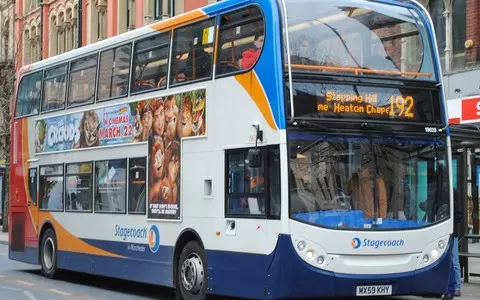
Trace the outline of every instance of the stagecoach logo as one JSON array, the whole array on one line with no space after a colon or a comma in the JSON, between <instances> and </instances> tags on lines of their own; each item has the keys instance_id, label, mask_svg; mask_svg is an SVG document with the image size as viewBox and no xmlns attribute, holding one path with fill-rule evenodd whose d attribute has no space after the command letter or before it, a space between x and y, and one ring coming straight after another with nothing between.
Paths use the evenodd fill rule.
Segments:
<instances>
[{"instance_id":1,"label":"stagecoach logo","mask_svg":"<svg viewBox=\"0 0 480 300\"><path fill-rule=\"evenodd\" d=\"M351 244L352 248L357 249L361 247L377 248L392 247L399 247L404 246L404 242L405 243L403 239L395 240L378 240L364 239L363 242L357 237L356 237L352 239Z\"/></svg>"},{"instance_id":2,"label":"stagecoach logo","mask_svg":"<svg viewBox=\"0 0 480 300\"><path fill-rule=\"evenodd\" d=\"M360 239L358 238L353 238L351 244L354 249L356 249L360 247L361 243Z\"/></svg>"},{"instance_id":3,"label":"stagecoach logo","mask_svg":"<svg viewBox=\"0 0 480 300\"><path fill-rule=\"evenodd\" d=\"M149 231L148 236L148 244L152 252L155 253L159 250L160 244L160 234L157 226L156 225L152 225Z\"/></svg>"}]
</instances>

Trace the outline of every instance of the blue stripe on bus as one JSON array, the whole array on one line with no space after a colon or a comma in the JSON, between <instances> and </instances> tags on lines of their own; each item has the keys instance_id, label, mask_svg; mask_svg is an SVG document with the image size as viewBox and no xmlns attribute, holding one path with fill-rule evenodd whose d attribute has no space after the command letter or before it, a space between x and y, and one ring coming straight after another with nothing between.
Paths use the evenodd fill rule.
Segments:
<instances>
[{"instance_id":1,"label":"blue stripe on bus","mask_svg":"<svg viewBox=\"0 0 480 300\"><path fill-rule=\"evenodd\" d=\"M357 285L369 285L392 284L394 295L424 294L441 294L445 292L448 282L451 260L452 242L449 243L449 248L439 260L429 267L416 271L394 274L365 275L343 274L317 269L304 262L296 253L288 235L280 235L276 248L273 253L266 255L211 250L207 250L209 289L211 293L227 296L245 297L251 299L265 298L264 294L267 293L267 298L312 297L331 296L354 296ZM148 259L134 258L118 258L63 251L58 252L58 268L157 285L173 286L172 255L169 261L163 260L168 258L173 252L173 246L164 246L159 252L162 260L153 261ZM28 248L25 253L10 252L10 258L35 263L38 256L36 248ZM94 241L99 246L123 253L126 244L119 242L106 242Z\"/></svg>"},{"instance_id":2,"label":"blue stripe on bus","mask_svg":"<svg viewBox=\"0 0 480 300\"><path fill-rule=\"evenodd\" d=\"M285 129L286 124L284 86L282 61L283 51L281 39L282 32L279 26L281 17L275 1L271 1L271 5L262 6L265 19L266 31L263 53L267 53L270 55L261 55L259 60L255 66L254 69L265 91L276 124L279 129ZM254 1L261 5L264 1Z\"/></svg>"},{"instance_id":3,"label":"blue stripe on bus","mask_svg":"<svg viewBox=\"0 0 480 300\"><path fill-rule=\"evenodd\" d=\"M9 250L9 259L26 263L37 265L39 264L39 260L38 259L39 257L38 252L38 248L30 247L25 247L25 251L23 252L16 252Z\"/></svg>"},{"instance_id":4,"label":"blue stripe on bus","mask_svg":"<svg viewBox=\"0 0 480 300\"><path fill-rule=\"evenodd\" d=\"M93 246L108 252L116 254L125 257L133 259L137 259L171 263L173 256L173 246L161 246L154 254L150 249L148 244L135 243L129 242L123 242L102 240L88 239L83 239L81 240Z\"/></svg>"},{"instance_id":5,"label":"blue stripe on bus","mask_svg":"<svg viewBox=\"0 0 480 300\"><path fill-rule=\"evenodd\" d=\"M63 269L109 277L165 286L173 287L173 280L172 263L167 265L159 262L153 262L148 260L119 258L102 256L64 251L59 251L57 267Z\"/></svg>"},{"instance_id":6,"label":"blue stripe on bus","mask_svg":"<svg viewBox=\"0 0 480 300\"><path fill-rule=\"evenodd\" d=\"M214 15L226 11L230 11L247 4L257 4L261 7L265 19L266 29L265 41L260 59L255 65L254 70L257 75L267 97L276 125L280 129L285 129L285 119L284 88L282 60L282 56L283 50L280 37L282 32L278 22L281 17L275 1L267 4L263 1L225 1L219 2L213 6L201 9L208 15ZM273 26L270 24L276 24Z\"/></svg>"}]
</instances>

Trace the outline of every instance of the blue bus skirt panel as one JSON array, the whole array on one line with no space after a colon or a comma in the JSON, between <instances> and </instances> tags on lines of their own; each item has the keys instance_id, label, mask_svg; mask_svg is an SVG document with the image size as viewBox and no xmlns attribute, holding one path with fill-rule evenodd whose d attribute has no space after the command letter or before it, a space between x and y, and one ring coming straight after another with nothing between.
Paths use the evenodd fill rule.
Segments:
<instances>
[{"instance_id":1,"label":"blue bus skirt panel","mask_svg":"<svg viewBox=\"0 0 480 300\"><path fill-rule=\"evenodd\" d=\"M451 263L452 243L449 243L449 248L439 260L430 266L421 270L395 274L371 275L339 274L314 268L303 261L295 252L289 235L280 235L275 251L269 255L260 255L215 251L208 251L209 277L209 293L214 294L252 299L270 299L327 297L339 296L343 297L356 296L356 285L392 285L393 295L417 295L442 294L446 292L449 278L449 272Z\"/></svg>"}]
</instances>

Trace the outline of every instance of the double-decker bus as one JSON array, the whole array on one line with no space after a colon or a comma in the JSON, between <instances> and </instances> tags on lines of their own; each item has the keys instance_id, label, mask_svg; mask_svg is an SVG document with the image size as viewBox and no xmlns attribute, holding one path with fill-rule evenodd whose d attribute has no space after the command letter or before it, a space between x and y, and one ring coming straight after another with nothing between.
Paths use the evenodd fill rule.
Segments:
<instances>
[{"instance_id":1,"label":"double-decker bus","mask_svg":"<svg viewBox=\"0 0 480 300\"><path fill-rule=\"evenodd\" d=\"M382 295L441 294L446 291L452 251L452 196L450 146L441 72L432 23L426 11L415 1L305 0L226 0L38 62L20 69L12 122L9 258L40 265L44 275L51 278L64 269L172 287L182 299L204 299L207 293L253 299Z\"/></svg>"}]
</instances>

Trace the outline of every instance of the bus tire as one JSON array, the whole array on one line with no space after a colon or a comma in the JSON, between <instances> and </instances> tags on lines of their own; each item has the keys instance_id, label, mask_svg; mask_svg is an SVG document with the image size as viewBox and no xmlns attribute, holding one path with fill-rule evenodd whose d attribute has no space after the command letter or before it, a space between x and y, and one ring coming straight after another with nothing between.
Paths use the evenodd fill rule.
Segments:
<instances>
[{"instance_id":1,"label":"bus tire","mask_svg":"<svg viewBox=\"0 0 480 300\"><path fill-rule=\"evenodd\" d=\"M204 250L198 241L194 240L187 243L182 250L177 267L177 285L180 298L186 300L201 300L205 299L208 285L207 279L208 277L208 270L206 262L206 256Z\"/></svg>"},{"instance_id":2,"label":"bus tire","mask_svg":"<svg viewBox=\"0 0 480 300\"><path fill-rule=\"evenodd\" d=\"M53 229L49 228L44 233L41 241L40 252L41 271L44 276L48 278L53 279L57 272L57 242L55 234Z\"/></svg>"}]
</instances>

